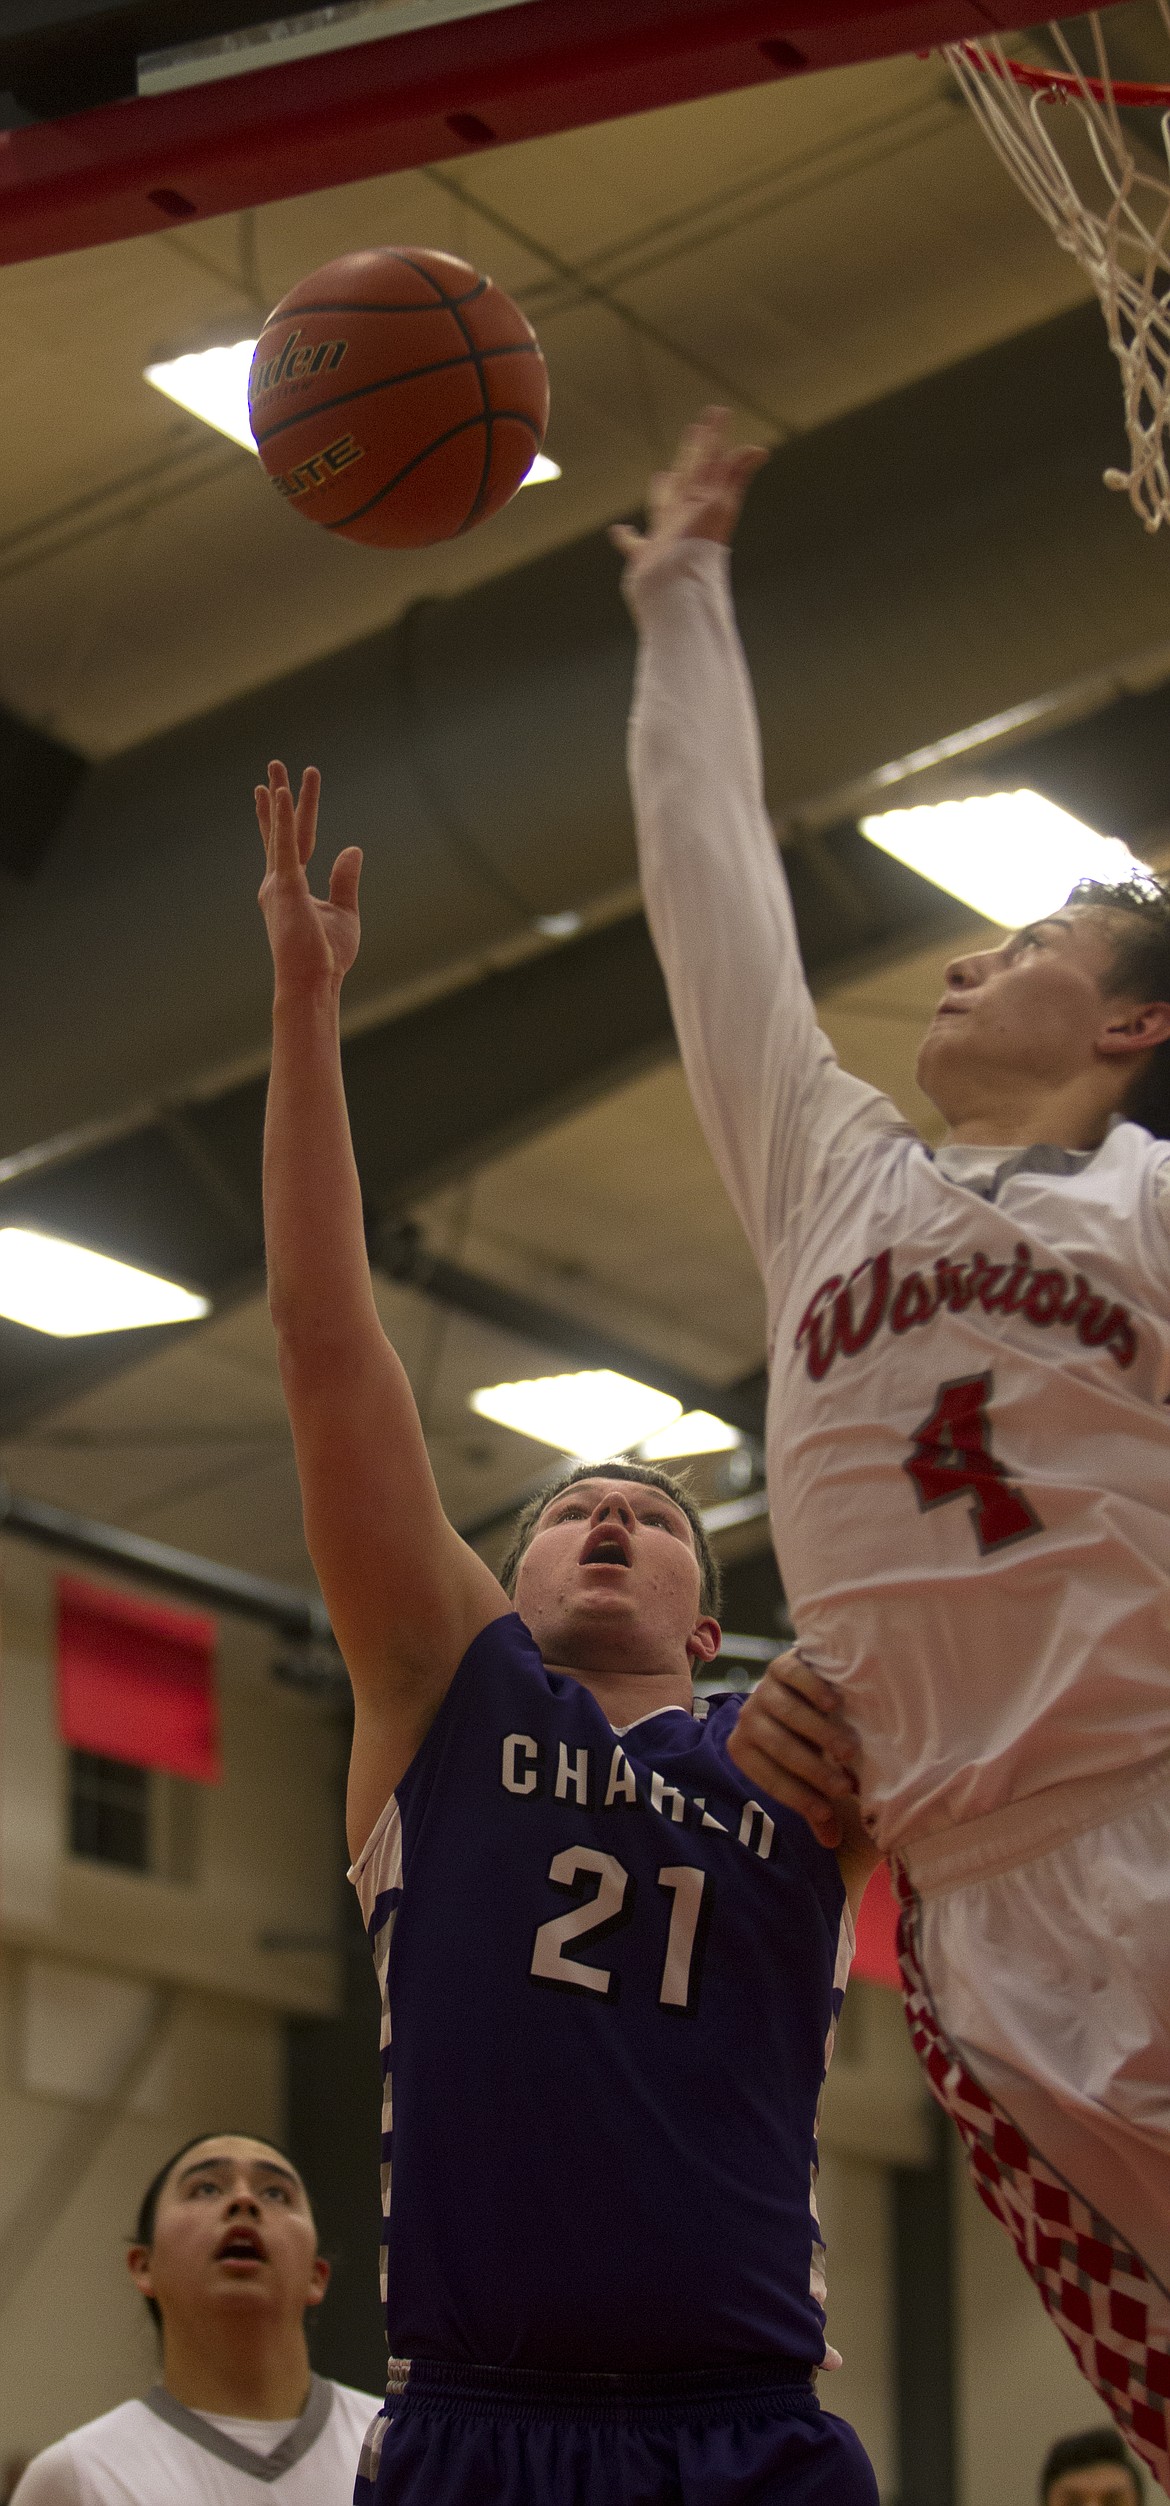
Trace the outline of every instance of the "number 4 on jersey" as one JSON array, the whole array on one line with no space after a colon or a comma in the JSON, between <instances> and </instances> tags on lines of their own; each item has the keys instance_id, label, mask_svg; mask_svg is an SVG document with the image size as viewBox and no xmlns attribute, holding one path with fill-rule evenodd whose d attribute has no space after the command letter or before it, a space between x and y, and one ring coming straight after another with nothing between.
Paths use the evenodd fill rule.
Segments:
<instances>
[{"instance_id":1,"label":"number 4 on jersey","mask_svg":"<svg viewBox=\"0 0 1170 2506\"><path fill-rule=\"evenodd\" d=\"M914 1432L913 1450L902 1466L913 1481L921 1510L930 1510L966 1495L970 1500L970 1517L982 1555L1034 1534L1042 1527L1038 1517L1017 1487L1010 1484L1005 1464L993 1453L988 1408L993 1388L993 1375L989 1372L941 1384L931 1413Z\"/></svg>"}]
</instances>

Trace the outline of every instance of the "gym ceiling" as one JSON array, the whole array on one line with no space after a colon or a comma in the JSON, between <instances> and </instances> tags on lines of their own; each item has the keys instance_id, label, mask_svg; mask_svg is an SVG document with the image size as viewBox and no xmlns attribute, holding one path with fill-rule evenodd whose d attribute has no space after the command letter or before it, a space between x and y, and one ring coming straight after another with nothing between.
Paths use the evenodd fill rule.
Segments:
<instances>
[{"instance_id":1,"label":"gym ceiling","mask_svg":"<svg viewBox=\"0 0 1170 2506\"><path fill-rule=\"evenodd\" d=\"M194 147L209 90L182 90L149 125L160 162L134 164L137 55L236 32L255 6L116 7L10 0L0 23L0 430L0 1222L38 1225L184 1280L213 1299L204 1324L67 1342L0 1323L0 1468L17 1490L267 1576L310 1581L262 1290L259 1165L269 984L250 789L271 753L324 769L324 853L357 839L367 851L363 953L348 993L348 1079L382 1312L413 1377L445 1503L461 1525L498 1519L553 1457L468 1409L477 1384L611 1361L758 1429L762 1415L763 1309L751 1262L691 1118L640 913L622 751L633 647L603 526L632 511L696 405L717 398L776 453L755 487L736 562L741 611L761 702L767 772L823 1018L844 1058L921 1120L912 1049L951 947L980 927L857 835L856 816L884 789L903 799L1029 782L1154 858L1170 838L1170 553L1100 481L1121 448L1118 387L1095 302L991 157L939 60L900 48L870 62L793 72L810 31L845 54L857 6L722 9L725 93L702 94L700 6L598 2L589 26L675 35L624 57L621 119L597 120L598 58L565 69L568 0L524 0L462 28L450 80L495 57L487 140L456 136L419 73L394 148L279 147L280 117L253 112L251 172ZM246 334L295 279L332 255L380 241L423 243L470 257L520 299L548 354L559 478L451 547L398 558L336 542L288 512L249 456L160 398L141 378L153 357ZM889 46L987 23L993 9L869 6ZM1148 8L1114 11L1131 70L1153 76ZM731 1496L725 1457L697 1474L709 1502ZM237 116L268 70L220 82ZM549 89L552 36L561 40L562 128ZM882 775L943 742L950 761Z\"/></svg>"}]
</instances>

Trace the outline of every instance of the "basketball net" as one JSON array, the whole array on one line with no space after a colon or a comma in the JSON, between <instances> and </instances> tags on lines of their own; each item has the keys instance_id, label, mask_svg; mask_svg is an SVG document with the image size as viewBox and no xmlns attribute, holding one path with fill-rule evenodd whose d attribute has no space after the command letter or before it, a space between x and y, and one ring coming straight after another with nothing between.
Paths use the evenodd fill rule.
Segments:
<instances>
[{"instance_id":1,"label":"basketball net","mask_svg":"<svg viewBox=\"0 0 1170 2506\"><path fill-rule=\"evenodd\" d=\"M1105 470L1105 484L1125 491L1148 532L1170 520L1170 459L1166 439L1170 400L1170 109L1170 89L1113 79L1100 19L1095 11L1087 16L1096 62L1095 75L1081 69L1059 25L1050 22L1048 32L1065 66L1060 72L1037 69L1012 60L995 38L945 46L942 53L995 151L1063 248L1074 256L1093 284L1104 312L1110 345L1121 369L1130 468ZM1099 206L1090 205L1058 140L1062 116L1078 117L1087 134L1104 187ZM1161 139L1168 170L1138 163L1119 114L1127 106L1161 107ZM1156 0L1157 9L1170 46L1170 0Z\"/></svg>"}]
</instances>

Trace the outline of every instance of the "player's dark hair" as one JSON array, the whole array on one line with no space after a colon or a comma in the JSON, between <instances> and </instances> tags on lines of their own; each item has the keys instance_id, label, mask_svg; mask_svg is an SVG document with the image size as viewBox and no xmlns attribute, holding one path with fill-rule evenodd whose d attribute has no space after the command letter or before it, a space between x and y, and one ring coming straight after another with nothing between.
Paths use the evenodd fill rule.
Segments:
<instances>
[{"instance_id":1,"label":"player's dark hair","mask_svg":"<svg viewBox=\"0 0 1170 2506\"><path fill-rule=\"evenodd\" d=\"M522 1509L515 1524L511 1548L499 1572L500 1581L510 1598L514 1598L520 1565L544 1510L561 1492L579 1482L601 1477L644 1484L663 1492L682 1510L691 1528L700 1572L700 1605L704 1614L718 1618L721 1600L721 1573L702 1525L701 1515L685 1481L650 1463L631 1463L618 1459L579 1464L562 1478L552 1480Z\"/></svg>"},{"instance_id":2,"label":"player's dark hair","mask_svg":"<svg viewBox=\"0 0 1170 2506\"><path fill-rule=\"evenodd\" d=\"M1051 2448L1041 2469L1039 2491L1040 2506L1046 2506L1051 2491L1059 2479L1069 2473L1107 2465L1120 2467L1127 2472L1132 2483L1134 2506L1144 2506L1145 2486L1141 2472L1127 2449L1120 2432L1115 2426L1104 2425L1060 2440Z\"/></svg>"},{"instance_id":3,"label":"player's dark hair","mask_svg":"<svg viewBox=\"0 0 1170 2506\"><path fill-rule=\"evenodd\" d=\"M174 2170L191 2151L209 2142L227 2137L244 2138L255 2141L263 2148L270 2149L299 2175L295 2162L281 2145L265 2136L250 2132L238 2132L229 2126L196 2134L168 2157L148 2184L141 2198L131 2243L149 2248L153 2243L159 2201L166 2184ZM156 2300L148 2295L143 2301L157 2329L162 2329L162 2316Z\"/></svg>"},{"instance_id":4,"label":"player's dark hair","mask_svg":"<svg viewBox=\"0 0 1170 2506\"><path fill-rule=\"evenodd\" d=\"M1114 883L1086 879L1077 883L1067 900L1070 905L1104 908L1115 916L1113 965L1104 985L1107 996L1126 995L1142 1001L1170 1001L1170 880L1147 873ZM1138 1071L1123 1102L1123 1113L1159 1138L1170 1138L1170 1038L1153 1048Z\"/></svg>"}]
</instances>

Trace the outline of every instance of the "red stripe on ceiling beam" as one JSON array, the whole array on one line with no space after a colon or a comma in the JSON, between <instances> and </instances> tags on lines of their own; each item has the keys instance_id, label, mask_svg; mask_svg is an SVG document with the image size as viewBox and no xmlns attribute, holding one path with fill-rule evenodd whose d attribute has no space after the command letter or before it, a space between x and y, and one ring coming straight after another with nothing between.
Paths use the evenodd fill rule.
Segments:
<instances>
[{"instance_id":1,"label":"red stripe on ceiling beam","mask_svg":"<svg viewBox=\"0 0 1170 2506\"><path fill-rule=\"evenodd\" d=\"M0 265L110 242L249 207L793 74L981 34L1016 23L1019 0L887 0L527 0L529 4L119 104L0 135Z\"/></svg>"}]
</instances>

